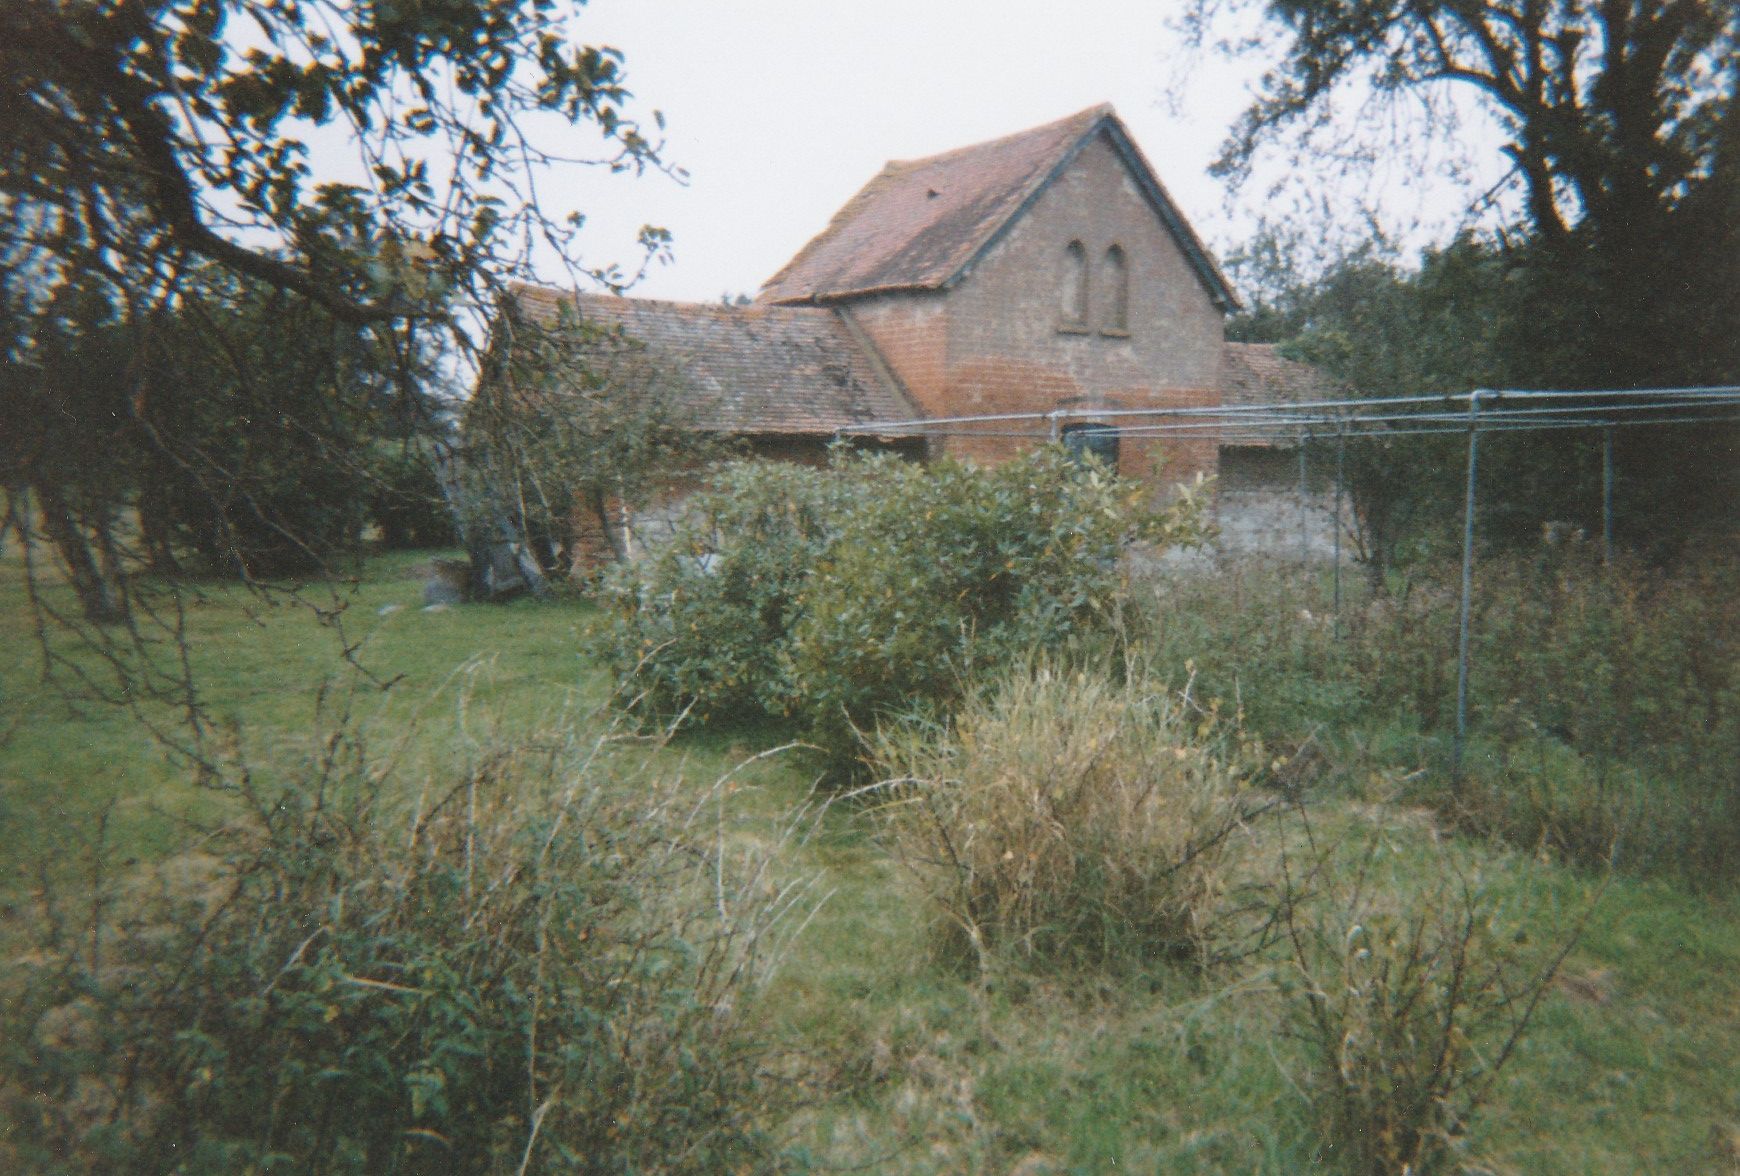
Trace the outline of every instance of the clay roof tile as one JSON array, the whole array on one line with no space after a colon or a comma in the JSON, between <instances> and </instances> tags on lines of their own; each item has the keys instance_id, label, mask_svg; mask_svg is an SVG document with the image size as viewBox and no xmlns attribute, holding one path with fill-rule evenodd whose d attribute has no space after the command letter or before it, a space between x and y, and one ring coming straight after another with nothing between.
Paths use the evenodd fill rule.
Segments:
<instances>
[{"instance_id":1,"label":"clay roof tile","mask_svg":"<svg viewBox=\"0 0 1740 1176\"><path fill-rule=\"evenodd\" d=\"M1283 357L1276 345L1229 342L1224 345L1222 405L1246 407L1281 404L1297 404L1346 396L1346 388L1326 371L1311 364ZM1271 445L1290 441L1285 436L1271 440L1240 440L1240 444Z\"/></svg>"},{"instance_id":2,"label":"clay roof tile","mask_svg":"<svg viewBox=\"0 0 1740 1176\"><path fill-rule=\"evenodd\" d=\"M1109 104L1100 104L1056 122L918 160L891 162L834 215L828 226L765 284L758 300L764 303L815 303L884 291L940 289L957 280L1093 135L1107 133L1145 184L1151 199L1219 304L1237 305L1230 288L1176 209Z\"/></svg>"},{"instance_id":3,"label":"clay roof tile","mask_svg":"<svg viewBox=\"0 0 1740 1176\"><path fill-rule=\"evenodd\" d=\"M696 304L566 292L521 283L510 290L521 312L540 324L555 324L566 305L582 322L615 330L645 345L653 359L679 377L678 394L688 402L696 428L736 433L829 434L842 427L918 416L918 410L861 349L836 312L825 308Z\"/></svg>"}]
</instances>

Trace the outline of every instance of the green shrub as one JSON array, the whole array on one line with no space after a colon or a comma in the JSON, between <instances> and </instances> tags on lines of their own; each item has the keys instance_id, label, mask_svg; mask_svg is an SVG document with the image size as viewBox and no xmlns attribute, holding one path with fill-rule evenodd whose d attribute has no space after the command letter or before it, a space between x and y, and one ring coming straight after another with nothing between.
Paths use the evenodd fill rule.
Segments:
<instances>
[{"instance_id":1,"label":"green shrub","mask_svg":"<svg viewBox=\"0 0 1740 1176\"><path fill-rule=\"evenodd\" d=\"M790 631L800 608L805 581L867 485L911 477L911 468L889 459L843 459L824 470L783 463L736 462L715 469L704 490L691 498L675 539L641 561L616 566L606 578L601 595L608 617L591 635L592 650L615 673L625 705L636 714L655 719L734 720L785 712L790 692L786 676Z\"/></svg>"},{"instance_id":2,"label":"green shrub","mask_svg":"<svg viewBox=\"0 0 1740 1176\"><path fill-rule=\"evenodd\" d=\"M1054 446L986 470L947 462L886 482L859 498L804 588L803 609L791 632L792 704L819 743L834 749L852 747L854 734L893 714L927 706L935 713L954 701L971 672L1009 664L1017 657L1110 631L1124 593L1123 554L1133 540L1168 543L1199 538L1197 503L1185 496L1164 511L1152 510L1144 487L1106 475L1097 465L1083 466Z\"/></svg>"},{"instance_id":3,"label":"green shrub","mask_svg":"<svg viewBox=\"0 0 1740 1176\"><path fill-rule=\"evenodd\" d=\"M874 766L890 783L886 810L896 850L938 912L940 941L984 969L1003 957L1029 964L1127 964L1156 959L1209 960L1226 880L1229 840L1252 812L1241 767L1215 747L1215 718L1191 710L1183 700L1136 679L1043 667L1018 670L966 700L952 724L886 728L879 738Z\"/></svg>"},{"instance_id":4,"label":"green shrub","mask_svg":"<svg viewBox=\"0 0 1740 1176\"><path fill-rule=\"evenodd\" d=\"M787 895L767 897L765 873L740 891L718 848L690 831L711 794L607 769L601 748L530 747L496 753L404 812L387 803L379 774L336 742L312 782L261 802L208 853L179 860L124 893L98 895L77 919L50 905L43 945L8 983L0 1093L11 1128L0 1164L13 1170L133 1172L719 1172L774 1164L761 1124L780 1093L759 1078L769 1051L744 1029L735 1006L757 981L760 951Z\"/></svg>"},{"instance_id":5,"label":"green shrub","mask_svg":"<svg viewBox=\"0 0 1740 1176\"><path fill-rule=\"evenodd\" d=\"M1109 629L1122 589L1121 557L1130 541L1172 542L1199 537L1199 509L1190 495L1161 512L1148 507L1144 489L1071 461L1060 449L1046 449L989 470L945 462L923 467L888 459L842 459L824 471L769 463L726 466L694 501L677 542L611 577L605 592L612 618L593 639L631 708L661 718L795 717L812 738L843 762L857 750L858 734L893 713L947 708L970 671Z\"/></svg>"}]
</instances>

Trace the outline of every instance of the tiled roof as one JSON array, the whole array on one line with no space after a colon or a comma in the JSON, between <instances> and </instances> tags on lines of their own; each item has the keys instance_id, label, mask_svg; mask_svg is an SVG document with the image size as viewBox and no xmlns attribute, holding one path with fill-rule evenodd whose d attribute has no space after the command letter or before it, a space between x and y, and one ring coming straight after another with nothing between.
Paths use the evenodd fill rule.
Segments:
<instances>
[{"instance_id":1,"label":"tiled roof","mask_svg":"<svg viewBox=\"0 0 1740 1176\"><path fill-rule=\"evenodd\" d=\"M1132 169L1147 196L1192 263L1218 305L1237 306L1232 291L1147 164L1110 105L1102 104L1051 124L920 160L889 163L834 216L829 225L763 286L759 301L766 303L819 302L882 291L940 289L957 281L1093 136L1104 132Z\"/></svg>"},{"instance_id":2,"label":"tiled roof","mask_svg":"<svg viewBox=\"0 0 1740 1176\"><path fill-rule=\"evenodd\" d=\"M1278 404L1295 404L1336 398L1346 394L1346 388L1325 371L1313 365L1283 357L1275 345L1226 342L1224 346L1222 402L1224 406L1256 406ZM1286 443L1288 438L1280 436L1274 440L1239 439L1238 444L1263 444Z\"/></svg>"},{"instance_id":3,"label":"tiled roof","mask_svg":"<svg viewBox=\"0 0 1740 1176\"><path fill-rule=\"evenodd\" d=\"M697 428L740 433L825 434L846 426L917 417L918 410L860 347L837 313L827 308L696 304L566 292L520 284L512 292L522 312L540 323L554 323L564 303L574 308L582 321L610 328L646 345L652 357L682 377L682 393L692 401Z\"/></svg>"}]
</instances>

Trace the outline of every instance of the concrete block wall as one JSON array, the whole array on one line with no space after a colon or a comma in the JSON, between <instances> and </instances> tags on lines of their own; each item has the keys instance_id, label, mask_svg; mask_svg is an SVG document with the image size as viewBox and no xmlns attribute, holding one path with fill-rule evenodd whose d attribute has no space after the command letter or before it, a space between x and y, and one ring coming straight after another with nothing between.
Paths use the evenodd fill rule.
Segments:
<instances>
[{"instance_id":1,"label":"concrete block wall","mask_svg":"<svg viewBox=\"0 0 1740 1176\"><path fill-rule=\"evenodd\" d=\"M1285 559L1326 560L1334 556L1336 508L1334 485L1321 455L1307 454L1307 477L1302 497L1298 477L1298 451L1291 447L1239 446L1222 451L1215 517L1220 531L1220 550L1230 554L1260 554ZM1342 558L1350 558L1353 551L1351 505L1344 494L1341 505Z\"/></svg>"}]
</instances>

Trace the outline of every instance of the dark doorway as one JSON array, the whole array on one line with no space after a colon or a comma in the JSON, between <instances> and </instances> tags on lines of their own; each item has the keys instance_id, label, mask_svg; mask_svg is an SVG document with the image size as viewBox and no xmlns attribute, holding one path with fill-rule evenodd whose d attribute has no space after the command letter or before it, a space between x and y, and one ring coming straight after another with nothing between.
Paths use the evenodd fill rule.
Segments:
<instances>
[{"instance_id":1,"label":"dark doorway","mask_svg":"<svg viewBox=\"0 0 1740 1176\"><path fill-rule=\"evenodd\" d=\"M1108 470L1115 472L1118 467L1119 445L1118 430L1113 426L1100 423L1085 423L1065 427L1061 433L1061 440L1072 457L1079 461L1085 461L1091 458L1104 464Z\"/></svg>"}]
</instances>

